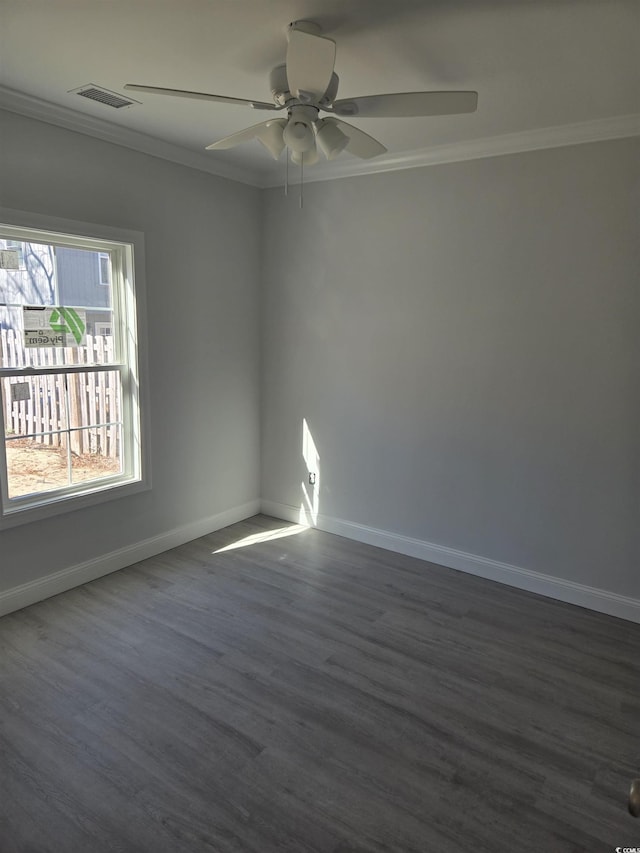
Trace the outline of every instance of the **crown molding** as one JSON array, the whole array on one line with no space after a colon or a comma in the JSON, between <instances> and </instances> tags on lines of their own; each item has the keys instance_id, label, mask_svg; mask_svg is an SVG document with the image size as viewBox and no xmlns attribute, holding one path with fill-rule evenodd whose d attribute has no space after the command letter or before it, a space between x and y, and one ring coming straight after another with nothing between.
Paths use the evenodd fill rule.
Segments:
<instances>
[{"instance_id":1,"label":"crown molding","mask_svg":"<svg viewBox=\"0 0 640 853\"><path fill-rule=\"evenodd\" d=\"M630 137L640 135L640 114L630 114L564 125L536 129L432 146L422 149L387 155L364 161L351 158L320 164L305 170L304 181L308 183L408 169L565 146ZM206 155L65 107L57 105L0 85L0 108L62 127L218 176L260 188L278 187L284 182L279 172L262 173L221 162ZM290 183L297 183L297 170L290 170Z\"/></svg>"},{"instance_id":2,"label":"crown molding","mask_svg":"<svg viewBox=\"0 0 640 853\"><path fill-rule=\"evenodd\" d=\"M249 170L223 163L208 156L148 135L72 109L51 103L4 86L0 86L0 108L12 112L87 135L182 165L197 169L214 175L257 187L261 185L259 175Z\"/></svg>"},{"instance_id":3,"label":"crown molding","mask_svg":"<svg viewBox=\"0 0 640 853\"><path fill-rule=\"evenodd\" d=\"M346 159L339 162L322 163L304 171L304 182L308 183L457 162L565 146L631 137L640 135L640 114L632 114L565 125L537 129L434 146L418 150L403 152L398 155L384 155L373 160L357 161ZM281 186L282 180L270 175L266 182L260 184L263 188ZM290 170L289 183L298 183L295 170Z\"/></svg>"}]
</instances>

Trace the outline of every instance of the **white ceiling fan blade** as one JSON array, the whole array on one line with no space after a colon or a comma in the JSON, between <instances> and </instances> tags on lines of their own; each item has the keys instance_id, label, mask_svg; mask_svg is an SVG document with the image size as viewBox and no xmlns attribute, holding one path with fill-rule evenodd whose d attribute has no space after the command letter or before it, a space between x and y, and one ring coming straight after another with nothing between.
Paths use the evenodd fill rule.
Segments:
<instances>
[{"instance_id":1,"label":"white ceiling fan blade","mask_svg":"<svg viewBox=\"0 0 640 853\"><path fill-rule=\"evenodd\" d=\"M289 40L286 59L287 80L291 93L302 100L319 100L325 92L330 84L335 62L336 46L333 40L292 28L289 34Z\"/></svg>"},{"instance_id":2,"label":"white ceiling fan blade","mask_svg":"<svg viewBox=\"0 0 640 853\"><path fill-rule=\"evenodd\" d=\"M442 92L420 92L387 94L337 100L333 106L333 111L336 115L345 116L379 117L411 117L462 114L473 112L477 109L478 93L473 91L444 91Z\"/></svg>"},{"instance_id":3,"label":"white ceiling fan blade","mask_svg":"<svg viewBox=\"0 0 640 853\"><path fill-rule=\"evenodd\" d=\"M341 120L329 117L323 121L337 125L342 132L349 138L346 148L349 152L363 159L368 159L386 153L387 151L386 147L368 134L352 125Z\"/></svg>"},{"instance_id":4,"label":"white ceiling fan blade","mask_svg":"<svg viewBox=\"0 0 640 853\"><path fill-rule=\"evenodd\" d=\"M258 137L261 133L265 131L267 127L271 122L262 122L225 137L207 146L205 150L219 150L231 148Z\"/></svg>"},{"instance_id":5,"label":"white ceiling fan blade","mask_svg":"<svg viewBox=\"0 0 640 853\"><path fill-rule=\"evenodd\" d=\"M133 84L128 83L123 86L124 89L153 94L167 95L192 99L202 100L232 104L246 105L255 109L266 110L275 110L281 108L271 103L229 97L207 93L194 92L192 91Z\"/></svg>"}]
</instances>

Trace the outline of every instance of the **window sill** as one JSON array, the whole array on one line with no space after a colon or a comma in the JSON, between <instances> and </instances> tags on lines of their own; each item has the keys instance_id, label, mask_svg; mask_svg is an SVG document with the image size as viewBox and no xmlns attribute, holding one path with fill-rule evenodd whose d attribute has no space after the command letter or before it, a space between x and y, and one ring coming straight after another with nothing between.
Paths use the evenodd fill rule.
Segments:
<instances>
[{"instance_id":1,"label":"window sill","mask_svg":"<svg viewBox=\"0 0 640 853\"><path fill-rule=\"evenodd\" d=\"M23 501L17 498L14 506L9 506L0 517L0 530L11 528L108 502L149 490L151 486L149 480L134 478L115 483L111 482L104 485L94 485L90 488L72 494L66 493L55 497L48 493Z\"/></svg>"}]
</instances>

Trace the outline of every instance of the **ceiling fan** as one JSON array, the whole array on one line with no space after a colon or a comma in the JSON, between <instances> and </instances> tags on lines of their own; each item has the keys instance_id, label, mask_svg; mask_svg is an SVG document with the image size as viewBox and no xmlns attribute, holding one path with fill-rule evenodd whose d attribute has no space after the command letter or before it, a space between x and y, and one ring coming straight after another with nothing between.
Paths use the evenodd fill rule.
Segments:
<instances>
[{"instance_id":1,"label":"ceiling fan","mask_svg":"<svg viewBox=\"0 0 640 853\"><path fill-rule=\"evenodd\" d=\"M319 149L329 161L345 150L365 160L384 153L388 150L378 141L360 129L344 121L342 117L406 117L460 114L476 111L478 95L476 91L445 91L384 94L336 100L339 79L334 70L336 46L333 40L320 35L321 29L318 24L308 21L296 21L289 24L286 64L275 67L269 76L274 103L243 99L212 94L128 83L123 88L142 92L248 106L256 110L273 111L286 110L287 118L272 118L226 137L208 146L207 150L227 149L257 138L277 160L285 147L290 151L292 161L307 166L319 161ZM318 117L321 111L332 114L323 118Z\"/></svg>"}]
</instances>

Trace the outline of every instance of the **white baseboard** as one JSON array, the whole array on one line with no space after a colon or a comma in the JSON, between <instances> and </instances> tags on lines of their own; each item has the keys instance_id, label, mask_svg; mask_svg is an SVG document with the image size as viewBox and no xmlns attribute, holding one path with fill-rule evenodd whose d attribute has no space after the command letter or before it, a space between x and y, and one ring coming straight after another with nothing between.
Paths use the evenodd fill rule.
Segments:
<instances>
[{"instance_id":1,"label":"white baseboard","mask_svg":"<svg viewBox=\"0 0 640 853\"><path fill-rule=\"evenodd\" d=\"M213 516L165 532L159 535L125 547L96 558L10 589L0 594L0 616L20 609L153 556L252 516L260 512L260 501L256 499Z\"/></svg>"},{"instance_id":2,"label":"white baseboard","mask_svg":"<svg viewBox=\"0 0 640 853\"><path fill-rule=\"evenodd\" d=\"M533 571L447 547L325 515L319 515L316 526L323 531L489 579L565 602L640 624L640 600ZM300 508L267 500L254 500L213 516L172 530L0 593L0 617L168 550L261 512L294 523L300 522Z\"/></svg>"},{"instance_id":3,"label":"white baseboard","mask_svg":"<svg viewBox=\"0 0 640 853\"><path fill-rule=\"evenodd\" d=\"M454 549L325 515L319 515L315 526L321 530L457 570L499 582L548 597L634 622L640 623L640 600L508 564ZM261 503L261 510L264 514L295 523L300 522L300 508L264 499Z\"/></svg>"}]
</instances>

